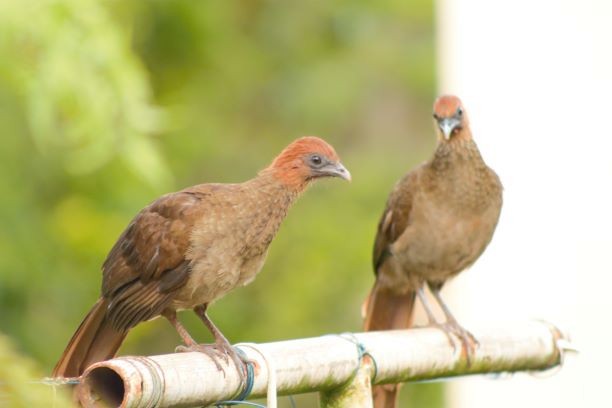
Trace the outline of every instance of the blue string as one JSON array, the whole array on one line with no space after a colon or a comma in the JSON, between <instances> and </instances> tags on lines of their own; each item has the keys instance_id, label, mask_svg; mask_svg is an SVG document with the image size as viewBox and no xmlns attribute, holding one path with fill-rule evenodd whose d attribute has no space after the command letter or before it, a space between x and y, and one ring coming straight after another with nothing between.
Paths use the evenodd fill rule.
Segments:
<instances>
[{"instance_id":1,"label":"blue string","mask_svg":"<svg viewBox=\"0 0 612 408\"><path fill-rule=\"evenodd\" d=\"M239 405L243 405L252 406L260 408L266 408L266 406L265 405L252 402L248 401L228 400L226 401L221 401L219 402L214 406L219 407L224 406ZM294 399L292 395L289 395L288 397L292 408L297 408L297 406Z\"/></svg>"},{"instance_id":2,"label":"blue string","mask_svg":"<svg viewBox=\"0 0 612 408\"><path fill-rule=\"evenodd\" d=\"M219 401L214 405L218 407L238 405L247 405L256 406L262 408L266 408L263 405L250 402L244 401L251 393L254 385L255 376L254 369L254 364L248 360L246 355L243 350L237 347L234 347L237 353L241 355L246 366L247 376L245 385L240 394L233 400Z\"/></svg>"},{"instance_id":3,"label":"blue string","mask_svg":"<svg viewBox=\"0 0 612 408\"><path fill-rule=\"evenodd\" d=\"M266 406L264 405L252 402L239 400L228 400L224 401L221 401L215 404L216 407L228 406L239 405L243 405L252 406L260 408L266 408Z\"/></svg>"},{"instance_id":4,"label":"blue string","mask_svg":"<svg viewBox=\"0 0 612 408\"><path fill-rule=\"evenodd\" d=\"M373 383L377 375L378 371L377 362L373 356L357 338L353 333L348 332L338 335L338 336L356 345L358 353L358 364L354 374L355 376L360 367L364 357L368 356L372 362L374 370L374 373L371 378L371 382Z\"/></svg>"}]
</instances>

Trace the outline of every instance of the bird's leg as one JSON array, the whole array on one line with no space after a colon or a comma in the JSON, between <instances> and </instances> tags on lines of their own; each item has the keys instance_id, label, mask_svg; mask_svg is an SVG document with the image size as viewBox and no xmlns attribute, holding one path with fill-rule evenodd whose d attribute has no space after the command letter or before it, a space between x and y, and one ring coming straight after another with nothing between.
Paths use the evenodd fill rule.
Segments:
<instances>
[{"instance_id":1,"label":"bird's leg","mask_svg":"<svg viewBox=\"0 0 612 408\"><path fill-rule=\"evenodd\" d=\"M431 326L439 325L438 324L432 310L428 300L424 291L424 286L422 285L418 288L417 294L425 310L428 317L430 327Z\"/></svg>"},{"instance_id":2,"label":"bird's leg","mask_svg":"<svg viewBox=\"0 0 612 408\"><path fill-rule=\"evenodd\" d=\"M474 352L479 344L476 338L467 330L460 325L442 299L440 295L440 288L429 285L430 290L436 299L437 302L442 309L446 317L446 321L443 326L444 330L448 333L452 333L459 337L466 352L467 359L469 365L470 357Z\"/></svg>"},{"instance_id":3,"label":"bird's leg","mask_svg":"<svg viewBox=\"0 0 612 408\"><path fill-rule=\"evenodd\" d=\"M450 345L455 349L456 349L455 341L449 332L446 328L445 325L438 322L434 315L430 304L425 293L424 289L424 285L422 285L417 292L417 294L424 308L428 317L430 327L434 327L439 328L444 332L447 338Z\"/></svg>"},{"instance_id":4,"label":"bird's leg","mask_svg":"<svg viewBox=\"0 0 612 408\"><path fill-rule=\"evenodd\" d=\"M216 350L210 347L206 348L205 345L201 345L196 342L177 318L176 311L167 309L162 314L174 327L185 344L184 346L177 346L175 349L176 352L183 352L196 351L201 352L209 356L214 363L217 369L225 374L222 366L219 362Z\"/></svg>"},{"instance_id":5,"label":"bird's leg","mask_svg":"<svg viewBox=\"0 0 612 408\"><path fill-rule=\"evenodd\" d=\"M226 362L231 359L240 374L242 382L244 383L247 373L247 369L246 364L250 362L250 361L240 356L221 332L214 324L207 315L206 310L208 305L204 304L203 305L199 305L194 308L194 312L197 314L207 327L215 339L214 347L218 353L220 353Z\"/></svg>"},{"instance_id":6,"label":"bird's leg","mask_svg":"<svg viewBox=\"0 0 612 408\"><path fill-rule=\"evenodd\" d=\"M186 346L191 346L197 344L185 328L180 322L177 318L176 311L167 309L162 312L163 316L171 323L182 339Z\"/></svg>"}]
</instances>

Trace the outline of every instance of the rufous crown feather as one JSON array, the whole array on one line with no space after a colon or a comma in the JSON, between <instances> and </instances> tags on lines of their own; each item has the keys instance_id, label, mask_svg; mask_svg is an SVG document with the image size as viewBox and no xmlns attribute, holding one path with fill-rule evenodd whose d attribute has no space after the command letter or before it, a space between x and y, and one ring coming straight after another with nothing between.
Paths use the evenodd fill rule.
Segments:
<instances>
[{"instance_id":1,"label":"rufous crown feather","mask_svg":"<svg viewBox=\"0 0 612 408\"><path fill-rule=\"evenodd\" d=\"M273 161L269 167L263 171L270 172L279 180L289 187L298 190L302 190L307 186L309 182L321 177L340 177L350 181L350 174L346 168L342 165L338 156L333 147L322 139L314 136L308 136L297 139L287 146Z\"/></svg>"}]
</instances>

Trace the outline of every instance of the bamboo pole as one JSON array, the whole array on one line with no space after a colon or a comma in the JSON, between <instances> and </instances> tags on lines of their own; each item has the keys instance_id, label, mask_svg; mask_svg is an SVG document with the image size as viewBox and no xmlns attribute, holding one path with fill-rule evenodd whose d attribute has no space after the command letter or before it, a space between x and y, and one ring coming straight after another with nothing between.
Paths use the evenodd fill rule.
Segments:
<instances>
[{"instance_id":1,"label":"bamboo pole","mask_svg":"<svg viewBox=\"0 0 612 408\"><path fill-rule=\"evenodd\" d=\"M474 333L480 344L468 363L457 338L453 345L442 331L434 328L336 335L253 345L241 349L256 366L250 398L265 397L270 374L263 356L268 356L275 368L272 373L279 395L317 391L323 392L322 400L329 407L368 406L366 403L350 406L348 394L363 401L369 398L369 390L363 390L363 383L372 375L374 384L404 382L462 375L548 369L560 365L568 340L557 328L545 322L535 321ZM224 365L225 374L218 371L209 357L200 353L176 353L149 357L122 357L92 365L83 375L77 394L82 405L86 407L112 406L130 408L153 407L187 407L208 405L218 401L232 399L241 392L241 385L237 370L229 363ZM365 349L371 358L362 358ZM355 397L361 393L368 397ZM370 360L374 367L367 365Z\"/></svg>"}]
</instances>

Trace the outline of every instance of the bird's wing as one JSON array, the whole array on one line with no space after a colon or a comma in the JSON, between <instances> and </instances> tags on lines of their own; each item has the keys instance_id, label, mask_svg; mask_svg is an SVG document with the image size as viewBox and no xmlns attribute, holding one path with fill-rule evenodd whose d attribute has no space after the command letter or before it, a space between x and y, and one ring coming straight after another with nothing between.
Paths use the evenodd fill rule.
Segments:
<instances>
[{"instance_id":1,"label":"bird's wing","mask_svg":"<svg viewBox=\"0 0 612 408\"><path fill-rule=\"evenodd\" d=\"M413 201L418 181L419 167L404 176L397 184L389 196L385 209L378 224L378 228L374 246L373 257L373 264L375 273L378 273L378 269L389 255L389 246L395 242L410 224L410 219Z\"/></svg>"},{"instance_id":2,"label":"bird's wing","mask_svg":"<svg viewBox=\"0 0 612 408\"><path fill-rule=\"evenodd\" d=\"M391 254L390 247L404 232L410 226L414 199L419 187L419 168L406 175L398 182L388 198L386 207L379 223L377 235L375 240L373 261L376 277L376 281L370 293L363 306L365 331L398 329L410 327L416 294L415 288L407 291L404 283L398 281L398 275L396 269L397 263L387 262Z\"/></svg>"},{"instance_id":3,"label":"bird's wing","mask_svg":"<svg viewBox=\"0 0 612 408\"><path fill-rule=\"evenodd\" d=\"M108 255L103 265L103 280L102 293L105 298L109 299L108 316L117 328L126 329L142 321L147 320L160 313L172 299L174 292L186 283L190 270L190 263L185 257L190 245L190 233L196 220L203 216L206 210L207 191L186 190L163 196L145 208L135 217L122 234Z\"/></svg>"}]
</instances>

